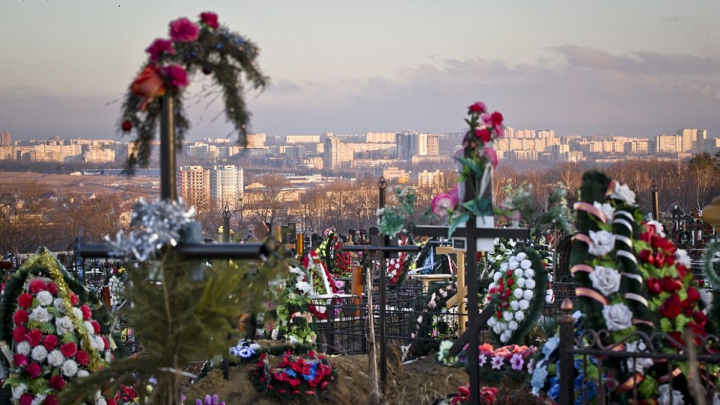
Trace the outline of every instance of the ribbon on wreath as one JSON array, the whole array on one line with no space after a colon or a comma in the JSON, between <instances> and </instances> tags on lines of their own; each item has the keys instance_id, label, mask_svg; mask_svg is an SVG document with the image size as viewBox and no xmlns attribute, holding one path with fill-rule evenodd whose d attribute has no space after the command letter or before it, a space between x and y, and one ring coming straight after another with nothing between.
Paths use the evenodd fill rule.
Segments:
<instances>
[{"instance_id":1,"label":"ribbon on wreath","mask_svg":"<svg viewBox=\"0 0 720 405\"><path fill-rule=\"evenodd\" d=\"M598 208L592 204L585 202L576 202L573 207L575 210L584 211L598 218L602 223L607 223L607 219L603 212Z\"/></svg>"},{"instance_id":2,"label":"ribbon on wreath","mask_svg":"<svg viewBox=\"0 0 720 405\"><path fill-rule=\"evenodd\" d=\"M617 391L623 393L629 391L639 384L644 381L645 377L640 373L636 372L633 376L618 386Z\"/></svg>"},{"instance_id":3,"label":"ribbon on wreath","mask_svg":"<svg viewBox=\"0 0 720 405\"><path fill-rule=\"evenodd\" d=\"M584 287L576 287L575 292L576 292L576 296L581 297L585 297L593 299L598 302L604 305L609 305L608 299L598 292L590 288Z\"/></svg>"},{"instance_id":4,"label":"ribbon on wreath","mask_svg":"<svg viewBox=\"0 0 720 405\"><path fill-rule=\"evenodd\" d=\"M590 273L594 272L594 268L592 266L585 264L577 264L573 266L570 268L571 274L575 275L576 272L585 272Z\"/></svg>"}]
</instances>

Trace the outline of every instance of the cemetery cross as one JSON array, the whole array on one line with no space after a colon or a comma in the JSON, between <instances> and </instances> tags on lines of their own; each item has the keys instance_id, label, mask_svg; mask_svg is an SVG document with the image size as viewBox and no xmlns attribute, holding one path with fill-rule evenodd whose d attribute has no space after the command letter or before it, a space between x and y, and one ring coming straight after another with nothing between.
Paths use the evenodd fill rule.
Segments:
<instances>
[{"instance_id":1,"label":"cemetery cross","mask_svg":"<svg viewBox=\"0 0 720 405\"><path fill-rule=\"evenodd\" d=\"M392 246L388 235L377 235L377 237L371 235L371 245L344 245L341 250L356 252L379 252L379 260L379 304L380 354L380 378L381 390L384 391L387 378L387 354L386 323L386 259L388 253L413 252L418 252L422 249L419 245L396 246ZM378 184L379 194L379 207L381 210L385 207L386 199L386 192L387 184L383 176L381 177ZM368 290L368 295L372 292Z\"/></svg>"},{"instance_id":2,"label":"cemetery cross","mask_svg":"<svg viewBox=\"0 0 720 405\"><path fill-rule=\"evenodd\" d=\"M487 322L495 311L490 303L482 313L478 312L479 305L478 294L477 255L478 251L490 251L493 247L495 238L506 238L525 239L529 238L529 228L495 228L493 217L485 217L481 220L469 211L469 217L465 228L456 228L451 235L454 249L466 251L466 278L467 286L464 290L467 294L467 308L469 321L467 328L449 350L450 356L456 356L468 344L468 364L470 383L470 404L475 405L480 404L480 395L479 364L477 360L479 356L478 337L480 330ZM449 228L438 226L415 226L412 232L414 236L448 237ZM465 194L463 198L464 202L469 201L476 197L469 191L475 189L476 176L469 174L465 181ZM484 195L491 201L492 179L490 179ZM459 293L463 286L458 286Z\"/></svg>"}]
</instances>

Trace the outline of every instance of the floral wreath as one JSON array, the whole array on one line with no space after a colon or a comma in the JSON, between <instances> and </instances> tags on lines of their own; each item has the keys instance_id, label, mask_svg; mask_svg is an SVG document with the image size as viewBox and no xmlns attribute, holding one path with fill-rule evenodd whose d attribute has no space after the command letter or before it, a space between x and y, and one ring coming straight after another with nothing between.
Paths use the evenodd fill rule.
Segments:
<instances>
[{"instance_id":1,"label":"floral wreath","mask_svg":"<svg viewBox=\"0 0 720 405\"><path fill-rule=\"evenodd\" d=\"M392 258L386 259L386 269L388 280L388 286L394 288L402 284L408 273L414 265L414 261L408 252L399 252L397 258ZM408 243L408 235L399 235L398 242L398 246L406 246Z\"/></svg>"},{"instance_id":2,"label":"floral wreath","mask_svg":"<svg viewBox=\"0 0 720 405\"><path fill-rule=\"evenodd\" d=\"M312 350L305 356L292 355L289 351L283 355L279 365L272 367L266 353L261 353L259 361L253 366L248 367L250 381L259 393L266 391L272 396L286 402L314 400L326 396L330 385L337 379L337 372L325 357Z\"/></svg>"},{"instance_id":3,"label":"floral wreath","mask_svg":"<svg viewBox=\"0 0 720 405\"><path fill-rule=\"evenodd\" d=\"M548 275L537 251L532 248L520 248L504 261L493 275L493 281L488 287L486 302L494 304L495 312L487 322L491 329L491 335L494 341L504 344L518 344L536 323L546 302L546 292L549 284Z\"/></svg>"},{"instance_id":4,"label":"floral wreath","mask_svg":"<svg viewBox=\"0 0 720 405\"><path fill-rule=\"evenodd\" d=\"M303 258L302 265L306 273L312 280L312 291L314 295L337 294L341 292L337 285L338 283L326 267L315 250L310 250L307 255ZM327 305L315 305L311 300L308 305L308 309L315 319L326 319Z\"/></svg>"},{"instance_id":5,"label":"floral wreath","mask_svg":"<svg viewBox=\"0 0 720 405\"><path fill-rule=\"evenodd\" d=\"M673 353L684 349L683 331L688 327L699 339L706 335L707 316L699 287L690 270L690 258L684 250L678 248L665 237L660 223L643 219L643 212L635 203L635 194L628 187L597 172L588 172L583 177L581 195L587 200L576 203L578 230L573 247L573 263L571 270L576 282L576 293L583 316L583 326L589 329L610 331L603 344L615 345L617 350L640 351L641 340L626 337L637 330L647 333L664 332L672 339L666 350ZM642 398L652 398L657 395L658 383L666 379L668 366L654 367L652 362L638 362L639 366L633 369L622 364L616 365L620 384L616 394L620 396L636 387ZM688 363L679 363L674 373L687 375Z\"/></svg>"},{"instance_id":6,"label":"floral wreath","mask_svg":"<svg viewBox=\"0 0 720 405\"><path fill-rule=\"evenodd\" d=\"M352 276L353 264L353 253L341 250L344 245L339 235L335 232L334 228L330 228L324 231L325 237L316 250L316 254L321 258L324 263L327 270L337 278L347 278Z\"/></svg>"},{"instance_id":7,"label":"floral wreath","mask_svg":"<svg viewBox=\"0 0 720 405\"><path fill-rule=\"evenodd\" d=\"M63 271L58 263L47 250L43 249L20 268L8 285L3 298L2 313L3 325L0 346L10 365L10 376L5 382L5 386L11 387L12 397L16 404L58 404L57 396L69 381L86 376L113 360L112 349L115 345L104 334L108 333L106 321L102 324L93 318L108 320L109 316L101 302ZM115 400L108 398L105 402L112 405Z\"/></svg>"},{"instance_id":8,"label":"floral wreath","mask_svg":"<svg viewBox=\"0 0 720 405\"><path fill-rule=\"evenodd\" d=\"M457 281L445 284L439 283L431 288L429 301L422 307L424 301L420 300L416 301L416 310L422 313L415 319L411 320L410 329L414 331L410 334L411 341L406 350L411 356L422 356L438 348L437 339L454 339L458 337L457 316L448 309L446 305L448 300L457 293ZM454 321L448 321L447 317L452 317Z\"/></svg>"},{"instance_id":9,"label":"floral wreath","mask_svg":"<svg viewBox=\"0 0 720 405\"><path fill-rule=\"evenodd\" d=\"M494 348L491 344L486 343L479 345L479 357L478 357L480 377L483 381L497 383L501 381L504 377L509 377L520 382L525 382L528 372L532 367L531 362L537 352L537 348L533 346L510 345ZM455 356L450 356L449 351L454 342L450 341L443 341L436 355L437 361L447 367L468 367L468 359L467 346Z\"/></svg>"},{"instance_id":10,"label":"floral wreath","mask_svg":"<svg viewBox=\"0 0 720 405\"><path fill-rule=\"evenodd\" d=\"M242 73L253 89L263 88L268 80L259 69L256 60L260 50L254 43L219 24L217 15L210 12L200 13L200 21L196 23L182 17L169 24L169 39L157 39L145 50L150 56L124 98L122 116L119 125L121 131L128 134L134 128L138 134L134 142L136 149L128 158L126 168L131 170L137 165L146 166L149 161L152 141L155 135L162 108L159 98L165 95L174 96L174 107L175 147L181 149L185 134L191 126L184 110L181 98L177 97L189 83L188 77L200 71L205 75L212 76L212 82L221 88L227 119L232 122L239 135L239 143L245 146L250 115L243 97Z\"/></svg>"}]
</instances>

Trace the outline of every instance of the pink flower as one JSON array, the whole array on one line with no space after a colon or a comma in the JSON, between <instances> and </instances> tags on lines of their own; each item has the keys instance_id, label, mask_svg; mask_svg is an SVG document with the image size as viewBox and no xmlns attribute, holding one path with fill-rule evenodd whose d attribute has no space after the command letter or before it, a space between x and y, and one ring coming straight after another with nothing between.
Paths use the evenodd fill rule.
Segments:
<instances>
[{"instance_id":1,"label":"pink flower","mask_svg":"<svg viewBox=\"0 0 720 405\"><path fill-rule=\"evenodd\" d=\"M71 303L73 306L77 306L79 303L79 298L77 295L77 294L71 292L70 297Z\"/></svg>"},{"instance_id":2,"label":"pink flower","mask_svg":"<svg viewBox=\"0 0 720 405\"><path fill-rule=\"evenodd\" d=\"M82 350L78 350L76 356L76 360L79 365L84 366L88 364L89 362L89 354L86 352Z\"/></svg>"},{"instance_id":3,"label":"pink flower","mask_svg":"<svg viewBox=\"0 0 720 405\"><path fill-rule=\"evenodd\" d=\"M57 295L58 291L58 289L57 285L53 282L49 282L48 285L48 291L53 295Z\"/></svg>"},{"instance_id":4,"label":"pink flower","mask_svg":"<svg viewBox=\"0 0 720 405\"><path fill-rule=\"evenodd\" d=\"M168 84L172 87L178 88L183 87L187 87L188 83L187 73L184 68L178 65L171 65L163 68L163 74L165 77Z\"/></svg>"},{"instance_id":5,"label":"pink flower","mask_svg":"<svg viewBox=\"0 0 720 405\"><path fill-rule=\"evenodd\" d=\"M31 345L33 347L38 346L42 342L43 334L40 330L36 329L31 329L28 333L26 337L28 341Z\"/></svg>"},{"instance_id":6,"label":"pink flower","mask_svg":"<svg viewBox=\"0 0 720 405\"><path fill-rule=\"evenodd\" d=\"M19 343L26 340L27 333L27 329L25 326L19 325L20 326L16 326L12 333L13 335L13 339L17 342Z\"/></svg>"},{"instance_id":7,"label":"pink flower","mask_svg":"<svg viewBox=\"0 0 720 405\"><path fill-rule=\"evenodd\" d=\"M16 311L13 317L14 323L17 325L23 324L27 322L28 320L28 312L24 310L21 309Z\"/></svg>"},{"instance_id":8,"label":"pink flower","mask_svg":"<svg viewBox=\"0 0 720 405\"><path fill-rule=\"evenodd\" d=\"M200 14L200 16L201 22L211 28L216 29L219 27L218 19L217 14L210 12L204 12Z\"/></svg>"},{"instance_id":9,"label":"pink flower","mask_svg":"<svg viewBox=\"0 0 720 405\"><path fill-rule=\"evenodd\" d=\"M156 39L145 51L150 54L150 60L154 62L158 60L165 53L173 55L175 54L175 50L172 46L172 41L163 39Z\"/></svg>"},{"instance_id":10,"label":"pink flower","mask_svg":"<svg viewBox=\"0 0 720 405\"><path fill-rule=\"evenodd\" d=\"M77 353L77 347L74 342L70 342L63 344L60 348L61 353L66 357L70 358L74 357Z\"/></svg>"},{"instance_id":11,"label":"pink flower","mask_svg":"<svg viewBox=\"0 0 720 405\"><path fill-rule=\"evenodd\" d=\"M92 310L86 305L82 305L81 308L80 307L83 316L83 320L90 320L92 316Z\"/></svg>"},{"instance_id":12,"label":"pink flower","mask_svg":"<svg viewBox=\"0 0 720 405\"><path fill-rule=\"evenodd\" d=\"M453 196L452 194L448 193L441 193L434 197L431 203L431 210L439 217L443 218L447 216L449 212L455 209L458 204L458 200L457 195Z\"/></svg>"},{"instance_id":13,"label":"pink flower","mask_svg":"<svg viewBox=\"0 0 720 405\"><path fill-rule=\"evenodd\" d=\"M483 153L486 158L489 159L493 166L493 168L496 168L498 164L498 158L495 150L491 147L487 147L483 149Z\"/></svg>"},{"instance_id":14,"label":"pink flower","mask_svg":"<svg viewBox=\"0 0 720 405\"><path fill-rule=\"evenodd\" d=\"M13 355L13 364L15 367L19 367L24 366L28 364L27 358L25 355L21 354L17 354Z\"/></svg>"},{"instance_id":15,"label":"pink flower","mask_svg":"<svg viewBox=\"0 0 720 405\"><path fill-rule=\"evenodd\" d=\"M59 391L63 389L66 384L65 380L63 379L61 375L56 375L52 377L51 377L49 381L49 386L57 391Z\"/></svg>"},{"instance_id":16,"label":"pink flower","mask_svg":"<svg viewBox=\"0 0 720 405\"><path fill-rule=\"evenodd\" d=\"M49 351L53 350L57 345L58 343L58 338L54 335L46 335L43 339L43 346Z\"/></svg>"},{"instance_id":17,"label":"pink flower","mask_svg":"<svg viewBox=\"0 0 720 405\"><path fill-rule=\"evenodd\" d=\"M482 102L479 101L475 103L468 107L469 111L470 114L475 113L485 113L487 110L486 105Z\"/></svg>"},{"instance_id":18,"label":"pink flower","mask_svg":"<svg viewBox=\"0 0 720 405\"><path fill-rule=\"evenodd\" d=\"M502 125L503 121L503 117L502 114L496 111L491 114L490 118L490 122L493 126L497 127Z\"/></svg>"},{"instance_id":19,"label":"pink flower","mask_svg":"<svg viewBox=\"0 0 720 405\"><path fill-rule=\"evenodd\" d=\"M170 25L170 36L173 41L178 42L190 42L194 41L198 38L199 34L199 29L197 25L188 19L183 17L171 22Z\"/></svg>"},{"instance_id":20,"label":"pink flower","mask_svg":"<svg viewBox=\"0 0 720 405\"><path fill-rule=\"evenodd\" d=\"M42 369L41 367L38 363L32 362L25 367L25 370L31 378L35 378L39 377L42 373Z\"/></svg>"},{"instance_id":21,"label":"pink flower","mask_svg":"<svg viewBox=\"0 0 720 405\"><path fill-rule=\"evenodd\" d=\"M512 369L517 370L522 370L524 364L524 360L521 354L515 353L510 360L511 365Z\"/></svg>"},{"instance_id":22,"label":"pink flower","mask_svg":"<svg viewBox=\"0 0 720 405\"><path fill-rule=\"evenodd\" d=\"M31 405L34 399L34 396L31 394L25 393L20 397L19 402L20 405Z\"/></svg>"},{"instance_id":23,"label":"pink flower","mask_svg":"<svg viewBox=\"0 0 720 405\"><path fill-rule=\"evenodd\" d=\"M482 143L486 143L490 142L491 138L491 133L485 128L481 128L476 130L476 136L481 139Z\"/></svg>"},{"instance_id":24,"label":"pink flower","mask_svg":"<svg viewBox=\"0 0 720 405\"><path fill-rule=\"evenodd\" d=\"M495 369L500 370L504 364L504 358L501 356L494 356L492 359L492 369Z\"/></svg>"}]
</instances>

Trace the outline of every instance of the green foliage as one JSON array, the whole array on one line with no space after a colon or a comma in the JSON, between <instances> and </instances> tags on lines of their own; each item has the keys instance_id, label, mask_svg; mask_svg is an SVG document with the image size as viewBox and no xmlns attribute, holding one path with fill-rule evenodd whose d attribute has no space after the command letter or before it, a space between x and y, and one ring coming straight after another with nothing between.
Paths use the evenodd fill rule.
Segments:
<instances>
[{"instance_id":1,"label":"green foliage","mask_svg":"<svg viewBox=\"0 0 720 405\"><path fill-rule=\"evenodd\" d=\"M126 296L130 304L127 315L134 330L135 337L146 352L143 356L123 359L113 363L108 367L67 387L61 399L61 403L72 403L71 399L86 397L112 381L111 389L116 389L124 379L133 379L145 386L150 377L157 379L157 387L149 396L150 402L172 405L180 403L179 396L183 378L182 370L190 361L212 358L227 352L229 335L235 331L238 320L243 313L258 311L264 301L260 299L264 294L268 284L285 265L283 260L272 258L262 267L253 262L216 261L204 268L204 282L197 282L192 279L190 270L197 263L185 261L171 250L167 250L159 261L147 263L139 268L129 271L129 282L126 288Z\"/></svg>"},{"instance_id":2,"label":"green foliage","mask_svg":"<svg viewBox=\"0 0 720 405\"><path fill-rule=\"evenodd\" d=\"M406 222L412 217L417 199L415 191L412 187L395 187L393 191L396 204L390 207L386 207L382 212L379 227L379 233L393 237L403 230L406 226Z\"/></svg>"}]
</instances>

